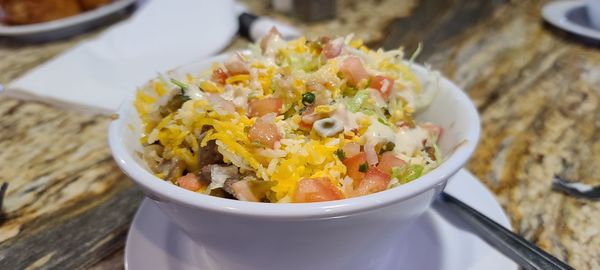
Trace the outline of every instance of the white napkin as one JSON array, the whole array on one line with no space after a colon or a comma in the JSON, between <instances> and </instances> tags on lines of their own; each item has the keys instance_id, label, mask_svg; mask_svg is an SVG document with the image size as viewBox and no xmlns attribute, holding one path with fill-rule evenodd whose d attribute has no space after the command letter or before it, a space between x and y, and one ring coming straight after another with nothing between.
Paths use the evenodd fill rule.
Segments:
<instances>
[{"instance_id":1,"label":"white napkin","mask_svg":"<svg viewBox=\"0 0 600 270\"><path fill-rule=\"evenodd\" d=\"M232 0L213 1L209 0L151 0L146 3L129 19L114 26L93 40L85 42L37 67L9 84L6 93L9 95L38 100L96 113L113 113L124 98L159 72L164 72L179 65L199 60L221 50L230 43L238 28L237 17Z\"/></svg>"}]
</instances>

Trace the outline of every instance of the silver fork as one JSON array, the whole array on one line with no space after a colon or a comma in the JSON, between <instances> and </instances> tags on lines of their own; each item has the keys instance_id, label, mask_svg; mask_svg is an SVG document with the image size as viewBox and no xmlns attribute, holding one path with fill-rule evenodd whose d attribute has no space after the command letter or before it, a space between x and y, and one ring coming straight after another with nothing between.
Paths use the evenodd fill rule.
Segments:
<instances>
[{"instance_id":1,"label":"silver fork","mask_svg":"<svg viewBox=\"0 0 600 270\"><path fill-rule=\"evenodd\" d=\"M441 196L436 200L436 204L450 210L463 221L482 239L525 269L530 270L569 270L574 269L557 258L542 250L534 244L507 229L449 194L442 192Z\"/></svg>"}]
</instances>

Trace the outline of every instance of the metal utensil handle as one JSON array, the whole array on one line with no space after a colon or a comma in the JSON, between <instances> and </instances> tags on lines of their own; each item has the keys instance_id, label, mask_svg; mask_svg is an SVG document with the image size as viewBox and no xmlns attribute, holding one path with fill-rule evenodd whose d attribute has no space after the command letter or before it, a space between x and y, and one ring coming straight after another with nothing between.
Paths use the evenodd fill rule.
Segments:
<instances>
[{"instance_id":1,"label":"metal utensil handle","mask_svg":"<svg viewBox=\"0 0 600 270\"><path fill-rule=\"evenodd\" d=\"M542 250L537 246L518 235L508 230L499 224L449 194L442 192L441 199L447 207L455 211L466 223L472 227L481 238L505 255L526 269L537 270L574 269L557 258Z\"/></svg>"}]
</instances>

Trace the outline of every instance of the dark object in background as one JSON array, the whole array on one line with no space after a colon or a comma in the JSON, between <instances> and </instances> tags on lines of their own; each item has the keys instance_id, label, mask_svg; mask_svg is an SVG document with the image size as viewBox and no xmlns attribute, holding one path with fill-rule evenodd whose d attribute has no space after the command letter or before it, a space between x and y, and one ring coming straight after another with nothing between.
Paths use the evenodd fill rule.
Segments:
<instances>
[{"instance_id":1,"label":"dark object in background","mask_svg":"<svg viewBox=\"0 0 600 270\"><path fill-rule=\"evenodd\" d=\"M238 20L239 28L238 33L243 37L252 40L252 38L250 34L250 29L252 25L258 18L258 16L250 13L243 12L238 16Z\"/></svg>"},{"instance_id":2,"label":"dark object in background","mask_svg":"<svg viewBox=\"0 0 600 270\"><path fill-rule=\"evenodd\" d=\"M336 17L336 0L293 0L293 7L292 14L299 19L304 20L302 21L312 22L324 20L331 19Z\"/></svg>"},{"instance_id":3,"label":"dark object in background","mask_svg":"<svg viewBox=\"0 0 600 270\"><path fill-rule=\"evenodd\" d=\"M6 193L8 187L8 183L6 182L5 182L1 184L0 189L0 211L2 211L4 197Z\"/></svg>"},{"instance_id":4,"label":"dark object in background","mask_svg":"<svg viewBox=\"0 0 600 270\"><path fill-rule=\"evenodd\" d=\"M553 179L552 186L554 190L561 191L569 195L579 198L593 200L600 200L600 186L593 186L581 183L579 183L567 180L557 175Z\"/></svg>"},{"instance_id":5,"label":"dark object in background","mask_svg":"<svg viewBox=\"0 0 600 270\"><path fill-rule=\"evenodd\" d=\"M8 182L5 182L1 184L0 189L0 225L2 225L6 219L6 215L3 209L3 204L5 196L8 186Z\"/></svg>"}]
</instances>

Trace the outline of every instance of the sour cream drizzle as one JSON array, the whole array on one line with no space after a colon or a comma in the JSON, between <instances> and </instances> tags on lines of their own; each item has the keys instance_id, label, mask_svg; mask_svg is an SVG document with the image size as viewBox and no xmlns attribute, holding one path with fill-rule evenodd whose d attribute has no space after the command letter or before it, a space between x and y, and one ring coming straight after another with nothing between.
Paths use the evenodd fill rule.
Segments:
<instances>
[{"instance_id":1,"label":"sour cream drizzle","mask_svg":"<svg viewBox=\"0 0 600 270\"><path fill-rule=\"evenodd\" d=\"M364 135L366 139L367 143L376 144L389 142L393 142L395 145L393 152L397 155L410 155L422 147L422 142L428 138L428 134L426 131L419 127L412 129L401 129L397 132L392 129L392 127L385 125L374 119L372 119L371 124L366 131Z\"/></svg>"}]
</instances>

